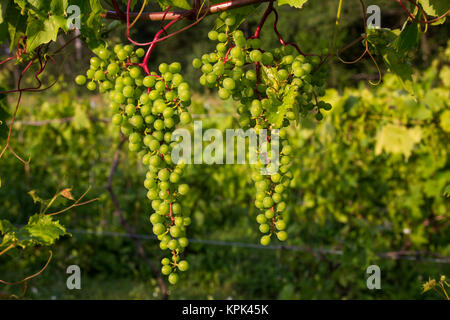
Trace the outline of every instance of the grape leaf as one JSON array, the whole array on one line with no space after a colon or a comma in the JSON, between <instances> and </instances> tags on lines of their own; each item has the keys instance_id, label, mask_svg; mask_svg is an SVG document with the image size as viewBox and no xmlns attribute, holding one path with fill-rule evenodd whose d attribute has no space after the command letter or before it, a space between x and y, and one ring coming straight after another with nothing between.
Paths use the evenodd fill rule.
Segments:
<instances>
[{"instance_id":1,"label":"grape leaf","mask_svg":"<svg viewBox=\"0 0 450 320\"><path fill-rule=\"evenodd\" d=\"M450 132L450 110L446 110L441 114L440 119L440 125L442 129L446 132Z\"/></svg>"},{"instance_id":2,"label":"grape leaf","mask_svg":"<svg viewBox=\"0 0 450 320\"><path fill-rule=\"evenodd\" d=\"M418 44L419 38L418 24L417 23L413 23L411 24L407 24L393 44L393 46L398 52L407 51L408 51L414 48Z\"/></svg>"},{"instance_id":3,"label":"grape leaf","mask_svg":"<svg viewBox=\"0 0 450 320\"><path fill-rule=\"evenodd\" d=\"M298 8L302 8L303 6L308 0L278 0L278 4L279 6L286 5L286 4L291 6L292 7Z\"/></svg>"},{"instance_id":4,"label":"grape leaf","mask_svg":"<svg viewBox=\"0 0 450 320\"><path fill-rule=\"evenodd\" d=\"M9 4L8 2L4 3L0 3L0 23L1 25L4 21L4 17L6 12L6 10Z\"/></svg>"},{"instance_id":5,"label":"grape leaf","mask_svg":"<svg viewBox=\"0 0 450 320\"><path fill-rule=\"evenodd\" d=\"M9 17L6 21L8 26L8 32L10 36L10 51L12 52L16 44L18 39L23 35L25 31L26 21L26 16L21 15L19 10L14 6L8 6L5 17Z\"/></svg>"},{"instance_id":6,"label":"grape leaf","mask_svg":"<svg viewBox=\"0 0 450 320\"><path fill-rule=\"evenodd\" d=\"M68 6L68 0L51 0L50 7L50 12L54 15L63 16L65 11Z\"/></svg>"},{"instance_id":7,"label":"grape leaf","mask_svg":"<svg viewBox=\"0 0 450 320\"><path fill-rule=\"evenodd\" d=\"M270 99L272 103L271 107L267 113L267 118L270 123L276 128L280 128L282 126L286 113L289 109L293 108L298 94L298 90L297 86L286 85L283 96L282 102L277 99L273 98Z\"/></svg>"},{"instance_id":8,"label":"grape leaf","mask_svg":"<svg viewBox=\"0 0 450 320\"><path fill-rule=\"evenodd\" d=\"M51 216L43 214L36 214L31 216L27 225L21 229L26 232L29 239L38 244L49 245L53 244L60 237L68 234L65 229L57 220L53 220Z\"/></svg>"},{"instance_id":9,"label":"grape leaf","mask_svg":"<svg viewBox=\"0 0 450 320\"><path fill-rule=\"evenodd\" d=\"M418 0L418 1L427 15L433 16L435 17L440 16L446 13L450 8L448 0Z\"/></svg>"},{"instance_id":10,"label":"grape leaf","mask_svg":"<svg viewBox=\"0 0 450 320\"><path fill-rule=\"evenodd\" d=\"M378 132L376 139L375 154L378 155L384 151L388 153L397 154L404 154L406 161L407 161L411 154L415 144L421 141L422 135L422 131L420 127L407 128L401 125L387 124Z\"/></svg>"},{"instance_id":11,"label":"grape leaf","mask_svg":"<svg viewBox=\"0 0 450 320\"><path fill-rule=\"evenodd\" d=\"M59 24L57 20L54 16L50 16L47 20L42 21L35 19L31 16L28 20L28 24L26 32L27 38L27 50L32 51L40 45L56 40L59 29Z\"/></svg>"}]
</instances>

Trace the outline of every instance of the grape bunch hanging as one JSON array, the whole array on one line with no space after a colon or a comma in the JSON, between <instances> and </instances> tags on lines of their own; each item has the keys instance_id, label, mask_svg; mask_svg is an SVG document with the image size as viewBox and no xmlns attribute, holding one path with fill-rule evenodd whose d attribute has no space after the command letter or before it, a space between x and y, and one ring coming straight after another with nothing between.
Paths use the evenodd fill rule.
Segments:
<instances>
[{"instance_id":1,"label":"grape bunch hanging","mask_svg":"<svg viewBox=\"0 0 450 320\"><path fill-rule=\"evenodd\" d=\"M154 212L150 217L150 221L153 225L153 231L160 241L160 249L171 251L171 259L163 257L161 273L168 276L169 283L175 284L178 280L178 271L186 271L189 267L188 261L181 259L181 254L187 246L189 241L186 237L186 228L191 221L188 213L181 207L180 198L188 193L189 185L180 183L184 168L184 163L173 164L171 153L177 142L172 141L172 134L177 124L187 125L193 120L187 109L191 102L190 86L180 73L181 63L175 62L169 65L165 63L159 65L159 73L151 71L148 75L144 75L138 61L146 52L140 47L136 51L132 45L115 45L112 52L105 48L94 51L98 56L90 59L90 66L85 75L78 75L75 80L78 85L85 85L90 90L98 89L110 102L110 107L113 113L112 122L120 127L123 134L129 138L129 151L138 153L144 165L148 167L144 184Z\"/></svg>"},{"instance_id":2,"label":"grape bunch hanging","mask_svg":"<svg viewBox=\"0 0 450 320\"><path fill-rule=\"evenodd\" d=\"M323 119L321 109L330 110L332 105L318 99L325 94L325 68L321 68L319 72L312 72L321 62L320 56L306 56L302 53L295 53L296 46L286 44L277 31L275 21L274 28L283 46L270 50L264 50L259 35L265 19L273 8L269 6L255 34L247 39L242 31L236 28L237 17L228 12L221 13L216 22L216 28L208 33L209 40L217 41L216 50L193 60L193 66L202 71L199 83L209 88L217 88L219 97L224 100L230 98L239 101L238 112L240 116L239 122L242 128L252 128L258 133L262 128L268 131L267 140L267 154L259 156L252 178L256 187L255 206L262 211L256 217L262 236L260 241L262 245L269 245L273 234L281 241L287 240L286 223L282 216L286 209L287 189L293 176L290 170L292 148L288 143L286 129L290 122L313 111L317 120ZM278 129L279 139L277 149L281 151L278 163L271 163L270 150L273 129ZM267 165L270 174L260 174L260 170Z\"/></svg>"}]
</instances>

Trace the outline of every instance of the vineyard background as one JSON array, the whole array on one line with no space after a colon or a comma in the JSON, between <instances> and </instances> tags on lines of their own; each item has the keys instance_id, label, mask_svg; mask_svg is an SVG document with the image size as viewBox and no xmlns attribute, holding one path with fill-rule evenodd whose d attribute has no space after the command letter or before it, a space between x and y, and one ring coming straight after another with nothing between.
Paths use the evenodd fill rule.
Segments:
<instances>
[{"instance_id":1,"label":"vineyard background","mask_svg":"<svg viewBox=\"0 0 450 320\"><path fill-rule=\"evenodd\" d=\"M377 71L368 58L353 66L331 62L325 99L334 106L319 123L312 117L288 129L295 152L294 176L288 208L289 240L281 245L277 242L268 247L258 246L257 211L253 205L254 187L245 165L190 165L184 179L192 189L184 204L191 212L192 221L188 234L191 243L186 256L192 267L176 286L162 285L156 274L162 256L148 220L152 210L142 187L145 171L138 158L121 143L118 129L109 123L111 114L101 97L73 85L74 76L85 71L92 53L83 43L75 41L56 57L57 63L46 70L48 82L58 78L56 85L41 93L25 93L13 133L12 143L16 152L31 160L29 167L22 164L11 154L5 154L0 162L0 216L22 226L39 207L28 194L32 189L43 198L51 198L60 188L71 187L73 196L78 197L91 187L87 198L99 198L95 202L72 209L59 218L73 236L61 238L53 249L53 259L44 273L29 282L25 298L44 299L158 299L164 297L167 287L169 299L401 299L438 298L438 294L422 295L421 284L430 278L450 273L450 220L448 190L450 183L449 149L450 115L450 57L449 26L447 22L422 36L420 48L412 54L418 102L409 94L392 74L383 74L383 83L375 87L368 84L368 80L377 79ZM182 63L185 76L195 90L191 111L196 119L203 119L203 129L216 128L221 130L238 127L235 104L231 101L221 102L213 92L201 88L198 82L199 73L192 68L191 60L212 48L206 36L214 17L207 17L202 23L182 35L168 39L153 53L152 64L176 60ZM336 8L311 1L300 11L284 6L279 8L279 29L287 39L294 39L308 52L327 45L333 32ZM19 280L41 268L48 259L48 250L41 248L20 251L17 255L0 257L0 279ZM337 42L339 48L362 33L358 0L345 6ZM394 2L372 1L382 7L382 26L399 27L404 19L402 9ZM66 267L74 263L82 269L82 289L69 291L66 286ZM372 264L380 265L382 275L382 290L367 290L365 269ZM15 87L20 69L9 63L0 69L0 84L5 88ZM149 39L160 28L159 23L139 23L132 36L139 40ZM24 287L0 285L0 296L20 295ZM243 31L254 30L262 13L261 8L242 27ZM125 42L123 26L108 37L114 42ZM1 101L11 114L16 100L12 93ZM356 46L345 52L345 57L357 57L364 47ZM269 32L261 37L268 46L277 44ZM61 198L56 205L62 207L70 202ZM6 55L9 46L3 45L0 49Z\"/></svg>"}]
</instances>

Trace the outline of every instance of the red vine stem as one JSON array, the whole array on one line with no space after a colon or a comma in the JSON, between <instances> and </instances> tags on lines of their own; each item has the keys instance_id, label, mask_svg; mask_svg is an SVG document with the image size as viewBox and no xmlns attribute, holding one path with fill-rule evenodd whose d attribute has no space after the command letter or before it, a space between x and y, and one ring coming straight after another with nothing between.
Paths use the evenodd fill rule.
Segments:
<instances>
[{"instance_id":1,"label":"red vine stem","mask_svg":"<svg viewBox=\"0 0 450 320\"><path fill-rule=\"evenodd\" d=\"M156 42L164 31L171 26L180 20L181 20L181 17L177 18L178 19L173 20L166 24L164 28L157 32L146 53L143 62L139 65L143 68L147 75L151 73L150 72L148 68L148 64L149 58L151 54L154 49L157 42Z\"/></svg>"},{"instance_id":2,"label":"red vine stem","mask_svg":"<svg viewBox=\"0 0 450 320\"><path fill-rule=\"evenodd\" d=\"M265 22L267 18L274 9L273 6L273 0L271 0L259 23L252 38L258 38L260 37L260 33Z\"/></svg>"}]
</instances>

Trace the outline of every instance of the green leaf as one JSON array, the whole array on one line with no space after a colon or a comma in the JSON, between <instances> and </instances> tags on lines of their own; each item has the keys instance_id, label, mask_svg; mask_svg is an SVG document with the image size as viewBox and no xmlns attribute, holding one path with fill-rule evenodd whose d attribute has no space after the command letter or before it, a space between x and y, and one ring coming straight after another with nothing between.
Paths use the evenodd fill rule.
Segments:
<instances>
[{"instance_id":1,"label":"green leaf","mask_svg":"<svg viewBox=\"0 0 450 320\"><path fill-rule=\"evenodd\" d=\"M408 51L412 49L417 46L419 39L418 23L413 23L411 24L407 24L400 34L400 35L396 40L393 46L400 54L404 51Z\"/></svg>"},{"instance_id":2,"label":"green leaf","mask_svg":"<svg viewBox=\"0 0 450 320\"><path fill-rule=\"evenodd\" d=\"M10 223L10 221L6 220L0 220L0 232L2 235L10 232L14 232L18 229L15 226Z\"/></svg>"},{"instance_id":3,"label":"green leaf","mask_svg":"<svg viewBox=\"0 0 450 320\"><path fill-rule=\"evenodd\" d=\"M47 215L41 214L37 214L30 217L28 224L24 228L23 226L23 231L27 232L30 239L31 240L39 244L46 245L51 245L62 236L67 235L66 229L57 221L52 219L52 217Z\"/></svg>"},{"instance_id":4,"label":"green leaf","mask_svg":"<svg viewBox=\"0 0 450 320\"><path fill-rule=\"evenodd\" d=\"M272 104L271 108L267 113L267 118L270 123L276 128L281 128L287 111L293 108L298 94L298 90L297 86L287 85L284 93L282 102L276 99L271 99Z\"/></svg>"},{"instance_id":5,"label":"green leaf","mask_svg":"<svg viewBox=\"0 0 450 320\"><path fill-rule=\"evenodd\" d=\"M302 8L303 6L308 0L278 0L278 4L279 6L286 5L290 5L292 7L298 8Z\"/></svg>"},{"instance_id":6,"label":"green leaf","mask_svg":"<svg viewBox=\"0 0 450 320\"><path fill-rule=\"evenodd\" d=\"M50 7L50 11L52 14L53 15L59 16L63 16L65 11L68 6L68 0L51 0Z\"/></svg>"},{"instance_id":7,"label":"green leaf","mask_svg":"<svg viewBox=\"0 0 450 320\"><path fill-rule=\"evenodd\" d=\"M446 13L449 8L450 8L448 0L418 0L426 14L431 16L436 17L440 16Z\"/></svg>"},{"instance_id":8,"label":"green leaf","mask_svg":"<svg viewBox=\"0 0 450 320\"><path fill-rule=\"evenodd\" d=\"M28 20L28 24L26 32L27 38L27 47L29 51L32 51L38 47L39 45L47 43L51 41L55 41L60 27L59 26L58 18L53 17L55 16L50 16L47 20L41 21L31 17Z\"/></svg>"},{"instance_id":9,"label":"green leaf","mask_svg":"<svg viewBox=\"0 0 450 320\"><path fill-rule=\"evenodd\" d=\"M2 24L4 22L5 18L4 18L6 11L7 7L8 9L9 2L4 2L6 3L0 3L0 24Z\"/></svg>"},{"instance_id":10,"label":"green leaf","mask_svg":"<svg viewBox=\"0 0 450 320\"><path fill-rule=\"evenodd\" d=\"M375 154L378 155L384 151L388 153L397 154L403 154L407 161L411 154L415 144L420 142L422 135L422 131L420 127L407 128L400 125L388 124L383 126L377 135L376 139Z\"/></svg>"},{"instance_id":11,"label":"green leaf","mask_svg":"<svg viewBox=\"0 0 450 320\"><path fill-rule=\"evenodd\" d=\"M450 132L450 110L446 110L441 114L440 119L440 125L442 129L446 132Z\"/></svg>"},{"instance_id":12,"label":"green leaf","mask_svg":"<svg viewBox=\"0 0 450 320\"><path fill-rule=\"evenodd\" d=\"M10 51L12 52L16 45L18 39L24 34L26 25L26 16L21 15L20 11L14 6L8 6L5 17L6 16L8 17L7 22L8 28L8 32L10 36Z\"/></svg>"}]
</instances>

